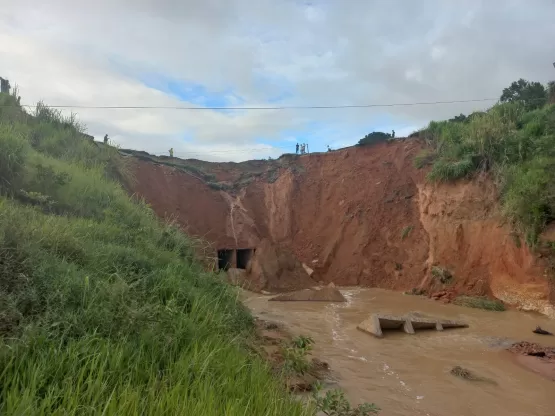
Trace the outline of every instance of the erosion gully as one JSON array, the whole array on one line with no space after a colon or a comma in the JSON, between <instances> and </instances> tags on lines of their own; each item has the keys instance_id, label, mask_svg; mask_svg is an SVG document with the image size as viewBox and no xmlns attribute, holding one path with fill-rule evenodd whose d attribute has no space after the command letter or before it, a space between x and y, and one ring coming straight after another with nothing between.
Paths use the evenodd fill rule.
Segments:
<instances>
[{"instance_id":1,"label":"erosion gully","mask_svg":"<svg viewBox=\"0 0 555 416\"><path fill-rule=\"evenodd\" d=\"M329 363L338 387L344 390L354 404L365 401L374 402L382 408L381 416L482 416L487 415L518 416L553 416L555 412L555 383L520 366L513 358L512 354L504 350L513 341L527 340L555 346L555 337L537 335L531 332L538 325L553 330L555 323L542 316L515 311L493 312L438 303L422 297L410 296L378 289L340 289L348 300L344 303L304 302L268 302L268 296L244 292L244 302L258 317L283 323L293 334L311 336L315 342L314 355ZM466 321L471 327L442 331L422 331L409 335L399 332L387 332L382 340L357 330L356 326L373 312L396 314L417 312ZM450 374L450 369L457 365L467 368L479 375L496 381L497 385L463 380Z\"/></svg>"}]
</instances>

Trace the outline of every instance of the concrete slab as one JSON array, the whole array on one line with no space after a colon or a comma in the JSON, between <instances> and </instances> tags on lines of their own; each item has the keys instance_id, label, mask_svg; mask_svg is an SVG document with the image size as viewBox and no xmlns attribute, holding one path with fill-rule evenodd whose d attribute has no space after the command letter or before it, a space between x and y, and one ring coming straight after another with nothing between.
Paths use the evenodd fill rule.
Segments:
<instances>
[{"instance_id":1,"label":"concrete slab","mask_svg":"<svg viewBox=\"0 0 555 416\"><path fill-rule=\"evenodd\" d=\"M440 318L426 318L413 315L399 316L380 314L373 314L368 318L356 327L360 330L369 333L377 337L383 337L383 330L401 330L408 334L414 334L416 330L433 329L440 331L452 328L465 328L469 326L466 323L457 321L438 319Z\"/></svg>"}]
</instances>

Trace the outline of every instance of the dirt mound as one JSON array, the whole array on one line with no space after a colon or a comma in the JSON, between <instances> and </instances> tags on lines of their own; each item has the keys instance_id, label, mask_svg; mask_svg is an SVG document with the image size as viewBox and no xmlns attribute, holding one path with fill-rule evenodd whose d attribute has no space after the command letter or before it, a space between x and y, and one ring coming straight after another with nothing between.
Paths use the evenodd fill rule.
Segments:
<instances>
[{"instance_id":1,"label":"dirt mound","mask_svg":"<svg viewBox=\"0 0 555 416\"><path fill-rule=\"evenodd\" d=\"M273 301L315 301L338 302L344 302L346 301L345 297L341 293L341 292L333 287L327 287L319 289L307 289L285 294L279 295L268 300Z\"/></svg>"},{"instance_id":2,"label":"dirt mound","mask_svg":"<svg viewBox=\"0 0 555 416\"><path fill-rule=\"evenodd\" d=\"M246 277L249 283L249 290L251 290L259 292L263 290L271 292L276 292L291 291L315 286L316 282L307 274L301 263L290 250L277 244L273 244L267 239L260 243L247 266Z\"/></svg>"}]
</instances>

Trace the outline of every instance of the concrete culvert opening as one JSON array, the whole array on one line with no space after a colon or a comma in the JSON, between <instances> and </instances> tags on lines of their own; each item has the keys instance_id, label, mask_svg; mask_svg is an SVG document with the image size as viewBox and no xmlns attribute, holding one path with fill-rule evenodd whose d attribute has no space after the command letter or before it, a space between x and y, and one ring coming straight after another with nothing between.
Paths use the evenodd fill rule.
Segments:
<instances>
[{"instance_id":1,"label":"concrete culvert opening","mask_svg":"<svg viewBox=\"0 0 555 416\"><path fill-rule=\"evenodd\" d=\"M242 269L246 269L247 265L251 258L254 252L254 249L238 249L237 252L237 268Z\"/></svg>"},{"instance_id":2,"label":"concrete culvert opening","mask_svg":"<svg viewBox=\"0 0 555 416\"><path fill-rule=\"evenodd\" d=\"M232 265L233 257L234 250L224 249L220 250L218 250L218 269L221 270L227 271Z\"/></svg>"}]
</instances>

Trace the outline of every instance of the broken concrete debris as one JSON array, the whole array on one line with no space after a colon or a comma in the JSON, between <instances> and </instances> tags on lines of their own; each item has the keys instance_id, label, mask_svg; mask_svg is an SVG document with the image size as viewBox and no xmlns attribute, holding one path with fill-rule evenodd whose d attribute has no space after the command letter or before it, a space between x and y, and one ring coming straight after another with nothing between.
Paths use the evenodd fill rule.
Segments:
<instances>
[{"instance_id":1,"label":"broken concrete debris","mask_svg":"<svg viewBox=\"0 0 555 416\"><path fill-rule=\"evenodd\" d=\"M414 334L415 330L426 329L435 329L439 331L451 328L465 328L469 326L465 323L457 321L445 320L434 318L428 318L416 316L414 314L403 316L398 316L382 314L372 314L369 318L357 326L358 329L378 337L383 337L383 330L401 330L408 334Z\"/></svg>"}]
</instances>

